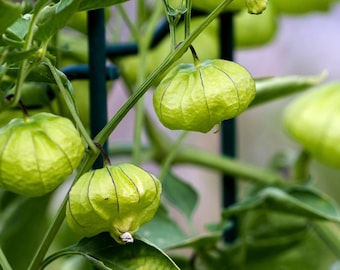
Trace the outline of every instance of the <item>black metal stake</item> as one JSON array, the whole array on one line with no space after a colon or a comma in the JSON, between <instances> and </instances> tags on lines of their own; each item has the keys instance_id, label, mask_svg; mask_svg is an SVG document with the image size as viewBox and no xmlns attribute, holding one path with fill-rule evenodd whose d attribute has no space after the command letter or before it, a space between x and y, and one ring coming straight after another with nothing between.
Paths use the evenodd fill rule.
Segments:
<instances>
[{"instance_id":1,"label":"black metal stake","mask_svg":"<svg viewBox=\"0 0 340 270\"><path fill-rule=\"evenodd\" d=\"M220 58L228 60L233 60L234 45L233 32L233 13L223 13L220 17ZM221 133L221 150L222 154L232 157L236 157L236 123L235 119L230 119L222 122ZM224 208L225 208L235 203L236 199L237 191L236 182L234 178L228 175L222 175L222 203ZM230 229L225 232L224 238L226 242L232 242L236 239L237 235L236 226L236 220L231 220L235 223Z\"/></svg>"},{"instance_id":2,"label":"black metal stake","mask_svg":"<svg viewBox=\"0 0 340 270\"><path fill-rule=\"evenodd\" d=\"M89 77L90 99L90 116L91 136L93 137L104 127L107 122L107 100L106 77L106 53L105 30L105 18L104 9L100 9L96 10L92 10L88 12L88 32L89 54ZM94 164L93 168L103 167L103 161L99 157ZM107 143L103 147L107 152Z\"/></svg>"}]
</instances>

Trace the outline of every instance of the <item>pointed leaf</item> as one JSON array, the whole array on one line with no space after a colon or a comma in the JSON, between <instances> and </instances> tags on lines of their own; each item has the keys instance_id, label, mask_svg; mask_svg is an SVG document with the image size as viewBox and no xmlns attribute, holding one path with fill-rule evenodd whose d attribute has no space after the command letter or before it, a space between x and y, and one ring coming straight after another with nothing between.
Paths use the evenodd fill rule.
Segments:
<instances>
[{"instance_id":1,"label":"pointed leaf","mask_svg":"<svg viewBox=\"0 0 340 270\"><path fill-rule=\"evenodd\" d=\"M79 7L79 11L83 11L90 10L98 9L111 6L117 4L122 3L128 1L126 0L82 0Z\"/></svg>"},{"instance_id":2,"label":"pointed leaf","mask_svg":"<svg viewBox=\"0 0 340 270\"><path fill-rule=\"evenodd\" d=\"M99 269L118 269L127 270L131 269L152 270L164 269L175 270L179 269L169 257L159 249L151 244L141 240L135 239L134 243L123 245L116 243L108 233L103 233L91 238L84 238L76 245L68 249L84 256Z\"/></svg>"},{"instance_id":3,"label":"pointed leaf","mask_svg":"<svg viewBox=\"0 0 340 270\"><path fill-rule=\"evenodd\" d=\"M38 82L55 84L55 80L50 70L44 62L34 67L27 77L26 80L32 82ZM15 78L18 76L19 68L17 67L9 67L7 70L6 75L13 77L11 78Z\"/></svg>"},{"instance_id":4,"label":"pointed leaf","mask_svg":"<svg viewBox=\"0 0 340 270\"><path fill-rule=\"evenodd\" d=\"M198 194L194 188L189 184L172 173L169 173L164 180L162 184L163 186L163 193L166 199L175 207L184 214L187 219L190 220L196 207L198 203Z\"/></svg>"},{"instance_id":5,"label":"pointed leaf","mask_svg":"<svg viewBox=\"0 0 340 270\"><path fill-rule=\"evenodd\" d=\"M44 233L48 226L47 216L46 215L51 195L43 196L42 197L28 198L16 195L9 192L2 192L0 200L1 205L0 210L1 219L0 226L0 237L1 245L7 258L14 269L27 269L30 262L43 237Z\"/></svg>"},{"instance_id":6,"label":"pointed leaf","mask_svg":"<svg viewBox=\"0 0 340 270\"><path fill-rule=\"evenodd\" d=\"M202 235L201 235L188 239L187 240L182 242L181 244L171 247L171 249L184 248L193 248L197 250L200 249L206 249L210 247L215 246L222 238L222 234L216 233L210 233L212 234Z\"/></svg>"},{"instance_id":7,"label":"pointed leaf","mask_svg":"<svg viewBox=\"0 0 340 270\"><path fill-rule=\"evenodd\" d=\"M32 15L30 14L25 14L27 15L18 17L16 21L8 28L6 32L6 37L7 35L9 39L10 38L17 41L21 41L23 46L24 40L24 39L29 29L30 24L32 19Z\"/></svg>"},{"instance_id":8,"label":"pointed leaf","mask_svg":"<svg viewBox=\"0 0 340 270\"><path fill-rule=\"evenodd\" d=\"M308 218L335 221L340 223L340 217L338 208L335 202L331 198L320 192L311 188L301 186L288 189L287 191L273 187L268 187L260 191L257 195L237 204L226 210L223 212L224 217L228 217L257 207L289 214L301 216Z\"/></svg>"},{"instance_id":9,"label":"pointed leaf","mask_svg":"<svg viewBox=\"0 0 340 270\"><path fill-rule=\"evenodd\" d=\"M290 95L296 93L308 90L312 87L320 83L326 78L327 74L325 71L321 73L313 76L292 76L273 77L256 79L256 96L252 102L249 107L260 105L266 102L272 101L272 100Z\"/></svg>"},{"instance_id":10,"label":"pointed leaf","mask_svg":"<svg viewBox=\"0 0 340 270\"><path fill-rule=\"evenodd\" d=\"M68 19L77 11L79 6L80 0L61 0L53 5L45 6L42 10L37 23L37 29L35 33L35 37L40 40L45 41L49 39L52 36L59 30L65 26Z\"/></svg>"},{"instance_id":11,"label":"pointed leaf","mask_svg":"<svg viewBox=\"0 0 340 270\"><path fill-rule=\"evenodd\" d=\"M163 249L167 249L180 244L186 241L188 237L174 220L170 218L166 210L162 206L160 208L154 217L151 221L144 225L139 229L138 234L142 239L146 239L151 242L158 246L159 248Z\"/></svg>"},{"instance_id":12,"label":"pointed leaf","mask_svg":"<svg viewBox=\"0 0 340 270\"><path fill-rule=\"evenodd\" d=\"M14 4L7 1L1 0L0 1L0 16L1 20L0 27L0 35L2 35L8 27L16 21L20 16L22 11L21 8L20 4Z\"/></svg>"}]
</instances>

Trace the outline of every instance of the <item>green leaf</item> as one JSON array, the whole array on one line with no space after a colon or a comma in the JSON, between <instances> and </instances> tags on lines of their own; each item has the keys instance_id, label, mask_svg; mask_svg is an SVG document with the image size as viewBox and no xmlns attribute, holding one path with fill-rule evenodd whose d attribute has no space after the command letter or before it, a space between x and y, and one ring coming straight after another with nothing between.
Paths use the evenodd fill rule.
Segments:
<instances>
[{"instance_id":1,"label":"green leaf","mask_svg":"<svg viewBox=\"0 0 340 270\"><path fill-rule=\"evenodd\" d=\"M260 105L266 102L272 101L272 100L307 90L323 81L327 75L325 71L319 74L314 76L293 76L273 77L256 79L256 95L249 107Z\"/></svg>"},{"instance_id":2,"label":"green leaf","mask_svg":"<svg viewBox=\"0 0 340 270\"><path fill-rule=\"evenodd\" d=\"M154 217L151 221L144 225L139 229L138 234L142 239L146 239L162 249L167 249L180 244L186 241L188 237L174 220L170 218L165 208L161 206L158 211Z\"/></svg>"},{"instance_id":3,"label":"green leaf","mask_svg":"<svg viewBox=\"0 0 340 270\"><path fill-rule=\"evenodd\" d=\"M8 28L6 32L6 36L9 36L7 37L17 41L22 41L22 45L24 41L24 39L29 29L30 23L31 23L32 15L28 14L24 15L26 16L21 16Z\"/></svg>"},{"instance_id":4,"label":"green leaf","mask_svg":"<svg viewBox=\"0 0 340 270\"><path fill-rule=\"evenodd\" d=\"M211 247L216 246L217 243L222 240L222 234L216 233L214 234L200 235L189 239L178 245L171 247L171 249L184 248L192 248L197 250L202 249L206 249Z\"/></svg>"},{"instance_id":5,"label":"green leaf","mask_svg":"<svg viewBox=\"0 0 340 270\"><path fill-rule=\"evenodd\" d=\"M307 229L303 238L294 245L281 249L281 251L274 246L272 251L269 246L259 254L259 250L253 249L247 250L247 260L244 269L251 270L255 270L259 269L264 270L270 270L287 269L291 270L312 269L330 269L331 262L335 260L334 256L323 242L316 236L312 229Z\"/></svg>"},{"instance_id":6,"label":"green leaf","mask_svg":"<svg viewBox=\"0 0 340 270\"><path fill-rule=\"evenodd\" d=\"M169 173L165 178L162 184L163 188L163 193L166 199L176 208L183 213L188 220L190 220L197 205L198 201L198 194L194 188L189 184L178 177L172 173Z\"/></svg>"},{"instance_id":7,"label":"green leaf","mask_svg":"<svg viewBox=\"0 0 340 270\"><path fill-rule=\"evenodd\" d=\"M0 35L2 35L8 27L16 21L20 16L22 11L21 8L20 4L13 4L7 1L1 0L0 1L0 16L1 20L0 27Z\"/></svg>"},{"instance_id":8,"label":"green leaf","mask_svg":"<svg viewBox=\"0 0 340 270\"><path fill-rule=\"evenodd\" d=\"M5 254L13 268L14 269L28 269L28 266L33 256L43 237L44 232L47 228L47 218L46 214L49 203L50 195L33 198L22 197L9 192L2 192L0 200L0 214L1 218L0 223L0 242Z\"/></svg>"},{"instance_id":9,"label":"green leaf","mask_svg":"<svg viewBox=\"0 0 340 270\"><path fill-rule=\"evenodd\" d=\"M319 191L318 191L309 187L298 186L300 187L292 187L286 190L287 191L274 187L268 187L261 190L254 196L247 199L242 202L236 204L223 212L223 216L226 218L232 215L238 214L256 208L262 208L294 215L302 216L306 218L326 220L340 222L340 217L337 205L332 199Z\"/></svg>"},{"instance_id":10,"label":"green leaf","mask_svg":"<svg viewBox=\"0 0 340 270\"><path fill-rule=\"evenodd\" d=\"M94 237L82 239L77 245L68 248L68 250L84 256L99 269L120 269L124 270L133 269L157 270L162 269L175 270L179 269L169 257L159 249L151 244L141 240L135 239L134 243L123 245L116 243L108 233L103 233Z\"/></svg>"},{"instance_id":11,"label":"green leaf","mask_svg":"<svg viewBox=\"0 0 340 270\"><path fill-rule=\"evenodd\" d=\"M55 34L55 33L66 25L68 19L78 10L79 4L81 0L61 0L53 5L46 6L42 9L37 24L37 29L35 33L35 38L36 38L42 41L46 41Z\"/></svg>"},{"instance_id":12,"label":"green leaf","mask_svg":"<svg viewBox=\"0 0 340 270\"><path fill-rule=\"evenodd\" d=\"M25 51L11 51L6 55L5 59L7 63L14 64L19 62L32 56L36 53L37 49L36 48L32 48L32 49Z\"/></svg>"},{"instance_id":13,"label":"green leaf","mask_svg":"<svg viewBox=\"0 0 340 270\"><path fill-rule=\"evenodd\" d=\"M50 70L47 65L43 62L41 64L34 66L32 70L28 75L26 79L27 81L34 82L48 83L55 84L55 80ZM6 76L7 75L15 79L18 75L19 71L19 67L9 67L6 72Z\"/></svg>"},{"instance_id":14,"label":"green leaf","mask_svg":"<svg viewBox=\"0 0 340 270\"><path fill-rule=\"evenodd\" d=\"M79 11L83 11L90 10L98 9L110 6L128 1L126 0L83 0L82 2L81 0L79 7Z\"/></svg>"}]
</instances>

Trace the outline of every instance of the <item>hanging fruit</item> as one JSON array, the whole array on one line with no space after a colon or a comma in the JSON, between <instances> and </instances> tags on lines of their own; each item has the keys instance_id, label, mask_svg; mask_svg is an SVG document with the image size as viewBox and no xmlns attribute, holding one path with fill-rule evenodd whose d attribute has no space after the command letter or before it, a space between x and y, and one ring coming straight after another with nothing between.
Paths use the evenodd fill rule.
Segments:
<instances>
[{"instance_id":1,"label":"hanging fruit","mask_svg":"<svg viewBox=\"0 0 340 270\"><path fill-rule=\"evenodd\" d=\"M155 214L160 204L161 188L161 183L155 176L132 164L122 164L114 166L108 164L103 168L93 170L82 175L72 188L69 194L69 198L67 203L66 216L67 221L72 230L84 237L91 237L103 232L109 232L113 239L122 244L133 242L133 234L144 224L151 220Z\"/></svg>"},{"instance_id":2,"label":"hanging fruit","mask_svg":"<svg viewBox=\"0 0 340 270\"><path fill-rule=\"evenodd\" d=\"M340 128L339 124L340 114L340 109L339 105L340 101L340 82L333 82L317 88L312 91L306 93L295 100L285 109L284 116L284 126L289 135L299 143L317 160L331 167L340 168Z\"/></svg>"},{"instance_id":3,"label":"hanging fruit","mask_svg":"<svg viewBox=\"0 0 340 270\"><path fill-rule=\"evenodd\" d=\"M84 154L85 147L79 133L71 121L67 118L57 116L53 114L41 112L31 116L25 115L24 118L16 118L12 120L5 126L0 129L0 188L11 191L15 193L27 196L41 196L53 190L61 184L78 166Z\"/></svg>"},{"instance_id":4,"label":"hanging fruit","mask_svg":"<svg viewBox=\"0 0 340 270\"><path fill-rule=\"evenodd\" d=\"M211 130L215 125L220 124L221 121L236 117L246 110L248 106L254 98L256 93L255 83L249 72L242 66L234 62L220 59L199 61L195 52L191 46L194 58L194 64L181 63L170 70L168 74L164 77L154 92L153 99L153 103L155 111L160 121L165 127L175 130L183 130L196 131L205 133Z\"/></svg>"}]
</instances>

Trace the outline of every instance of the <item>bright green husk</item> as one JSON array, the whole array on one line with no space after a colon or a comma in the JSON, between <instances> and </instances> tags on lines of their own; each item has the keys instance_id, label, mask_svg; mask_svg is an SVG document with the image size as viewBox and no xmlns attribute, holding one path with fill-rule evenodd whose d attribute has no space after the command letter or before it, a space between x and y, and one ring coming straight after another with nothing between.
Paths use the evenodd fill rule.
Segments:
<instances>
[{"instance_id":1,"label":"bright green husk","mask_svg":"<svg viewBox=\"0 0 340 270\"><path fill-rule=\"evenodd\" d=\"M156 212L160 203L161 189L161 182L155 177L142 169L131 164L121 164L116 166L108 166L85 173L76 183L72 188L69 194L69 199L67 204L66 215L67 221L70 227L77 233L85 237L90 237L103 232L109 232L112 237L119 243L124 244L128 242L133 242L132 235L144 224L152 219ZM123 239L126 235L131 236L127 239Z\"/></svg>"},{"instance_id":2,"label":"bright green husk","mask_svg":"<svg viewBox=\"0 0 340 270\"><path fill-rule=\"evenodd\" d=\"M0 129L0 188L16 193L27 196L41 196L53 190L63 182L74 170L79 164L83 156L85 149L83 142L77 130L69 119L61 117L48 113L40 113L24 119L15 118L8 124Z\"/></svg>"},{"instance_id":3,"label":"bright green husk","mask_svg":"<svg viewBox=\"0 0 340 270\"><path fill-rule=\"evenodd\" d=\"M205 133L209 131L216 125L223 121L237 116L246 110L248 106L255 97L256 91L255 83L252 77L246 69L240 65L230 61L217 59L215 60L208 60L198 64L180 64L173 68L163 79L155 91L153 97L153 102L155 111L160 121L165 127L175 130L185 130L203 132Z\"/></svg>"},{"instance_id":4,"label":"bright green husk","mask_svg":"<svg viewBox=\"0 0 340 270\"><path fill-rule=\"evenodd\" d=\"M301 144L303 148L313 156L317 160L331 167L340 168L340 127L339 123L340 115L340 82L332 82L305 93L288 105L284 113L284 125L286 130L292 138Z\"/></svg>"}]
</instances>

